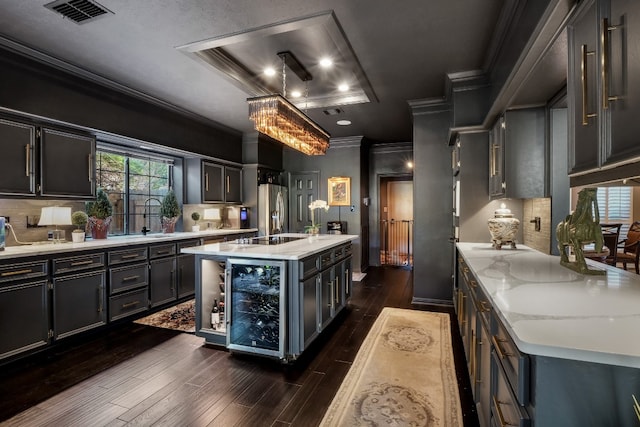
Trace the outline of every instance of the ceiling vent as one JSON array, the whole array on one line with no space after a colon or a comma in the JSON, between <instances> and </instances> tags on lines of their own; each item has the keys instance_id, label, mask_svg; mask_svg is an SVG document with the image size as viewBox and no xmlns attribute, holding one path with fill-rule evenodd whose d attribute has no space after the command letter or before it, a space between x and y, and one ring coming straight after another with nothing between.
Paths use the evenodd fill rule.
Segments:
<instances>
[{"instance_id":1,"label":"ceiling vent","mask_svg":"<svg viewBox=\"0 0 640 427\"><path fill-rule=\"evenodd\" d=\"M342 110L339 108L330 108L323 110L324 114L330 116L340 114L342 113Z\"/></svg>"},{"instance_id":2,"label":"ceiling vent","mask_svg":"<svg viewBox=\"0 0 640 427\"><path fill-rule=\"evenodd\" d=\"M114 13L94 1L86 0L58 0L47 4L43 6L66 17L78 24L84 24Z\"/></svg>"}]
</instances>

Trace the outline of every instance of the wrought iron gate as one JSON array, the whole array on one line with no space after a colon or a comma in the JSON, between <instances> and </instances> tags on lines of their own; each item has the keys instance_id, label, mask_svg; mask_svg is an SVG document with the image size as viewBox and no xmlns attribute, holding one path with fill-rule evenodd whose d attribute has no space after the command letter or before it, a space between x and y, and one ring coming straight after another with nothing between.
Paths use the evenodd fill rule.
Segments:
<instances>
[{"instance_id":1,"label":"wrought iron gate","mask_svg":"<svg viewBox=\"0 0 640 427\"><path fill-rule=\"evenodd\" d=\"M381 242L380 257L382 265L406 266L413 267L413 244L412 240L413 232L413 220L392 220L382 220L380 230Z\"/></svg>"}]
</instances>

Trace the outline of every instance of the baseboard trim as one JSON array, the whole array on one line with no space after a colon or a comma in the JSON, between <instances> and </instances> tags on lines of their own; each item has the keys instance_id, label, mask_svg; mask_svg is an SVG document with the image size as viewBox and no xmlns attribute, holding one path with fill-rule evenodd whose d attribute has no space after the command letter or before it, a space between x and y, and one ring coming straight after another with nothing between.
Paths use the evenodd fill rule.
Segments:
<instances>
[{"instance_id":1,"label":"baseboard trim","mask_svg":"<svg viewBox=\"0 0 640 427\"><path fill-rule=\"evenodd\" d=\"M449 307L453 306L453 301L447 300L424 298L413 297L411 303L414 305L434 305L438 306Z\"/></svg>"}]
</instances>

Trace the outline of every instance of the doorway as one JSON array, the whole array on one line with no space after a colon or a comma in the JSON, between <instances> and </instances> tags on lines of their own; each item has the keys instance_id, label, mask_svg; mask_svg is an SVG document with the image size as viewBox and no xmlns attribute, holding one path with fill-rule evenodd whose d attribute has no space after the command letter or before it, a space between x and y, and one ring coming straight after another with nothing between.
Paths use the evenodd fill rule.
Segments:
<instances>
[{"instance_id":1,"label":"doorway","mask_svg":"<svg viewBox=\"0 0 640 427\"><path fill-rule=\"evenodd\" d=\"M381 265L391 265L412 268L413 264L413 183L412 176L402 176L393 177L381 177L380 182L380 261Z\"/></svg>"}]
</instances>

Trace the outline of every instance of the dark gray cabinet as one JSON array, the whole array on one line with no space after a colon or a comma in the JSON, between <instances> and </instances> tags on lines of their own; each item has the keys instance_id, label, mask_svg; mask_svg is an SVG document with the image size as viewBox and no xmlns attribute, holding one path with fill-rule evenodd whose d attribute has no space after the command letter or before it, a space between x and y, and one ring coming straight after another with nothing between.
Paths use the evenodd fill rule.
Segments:
<instances>
[{"instance_id":1,"label":"dark gray cabinet","mask_svg":"<svg viewBox=\"0 0 640 427\"><path fill-rule=\"evenodd\" d=\"M147 311L149 307L149 268L147 260L148 250L146 246L142 246L121 250L115 250L108 252L109 274L109 321L114 321Z\"/></svg>"},{"instance_id":2,"label":"dark gray cabinet","mask_svg":"<svg viewBox=\"0 0 640 427\"><path fill-rule=\"evenodd\" d=\"M543 107L512 110L506 111L498 120L491 130L490 141L489 189L491 198L529 198L546 197L548 193L549 162L547 153L548 139L546 133L546 113Z\"/></svg>"},{"instance_id":3,"label":"dark gray cabinet","mask_svg":"<svg viewBox=\"0 0 640 427\"><path fill-rule=\"evenodd\" d=\"M196 246L200 244L200 240L198 239L178 243L177 251L180 255L177 256L177 297L180 298L190 296L195 294L196 271L195 260L195 255L191 254L181 254L181 248Z\"/></svg>"},{"instance_id":4,"label":"dark gray cabinet","mask_svg":"<svg viewBox=\"0 0 640 427\"><path fill-rule=\"evenodd\" d=\"M32 196L36 195L35 182L34 160L35 156L35 143L36 131L35 126L28 124L10 120L0 119L0 142L2 145L3 153L0 157L0 194L5 195L23 195Z\"/></svg>"},{"instance_id":5,"label":"dark gray cabinet","mask_svg":"<svg viewBox=\"0 0 640 427\"><path fill-rule=\"evenodd\" d=\"M301 318L302 322L301 326L302 336L302 349L305 349L315 338L318 334L319 329L318 320L318 285L319 279L317 275L315 275L305 280L300 283L301 293Z\"/></svg>"},{"instance_id":6,"label":"dark gray cabinet","mask_svg":"<svg viewBox=\"0 0 640 427\"><path fill-rule=\"evenodd\" d=\"M640 128L637 119L640 108L640 101L636 95L640 90L640 58L636 44L640 34L640 4L632 0L592 0L583 2L568 26L569 56L568 91L570 123L569 130L569 169L572 174L639 160L640 148L636 136Z\"/></svg>"},{"instance_id":7,"label":"dark gray cabinet","mask_svg":"<svg viewBox=\"0 0 640 427\"><path fill-rule=\"evenodd\" d=\"M169 303L177 299L176 278L176 245L172 243L170 244L161 244L149 246L149 256L150 260L149 265L150 275L149 273L150 287L150 306L154 307Z\"/></svg>"},{"instance_id":8,"label":"dark gray cabinet","mask_svg":"<svg viewBox=\"0 0 640 427\"><path fill-rule=\"evenodd\" d=\"M91 198L95 197L95 151L96 147L95 138L91 136L71 133L52 129L41 128L40 155L40 195L45 196L60 197ZM63 168L65 173L60 173Z\"/></svg>"},{"instance_id":9,"label":"dark gray cabinet","mask_svg":"<svg viewBox=\"0 0 640 427\"><path fill-rule=\"evenodd\" d=\"M0 266L0 338L0 360L48 344L50 327L48 314L49 294L47 277L48 273L48 261L33 261L35 262L17 263L9 264Z\"/></svg>"},{"instance_id":10,"label":"dark gray cabinet","mask_svg":"<svg viewBox=\"0 0 640 427\"><path fill-rule=\"evenodd\" d=\"M196 159L186 159L187 171L187 203L242 203L242 170L238 168Z\"/></svg>"}]
</instances>

